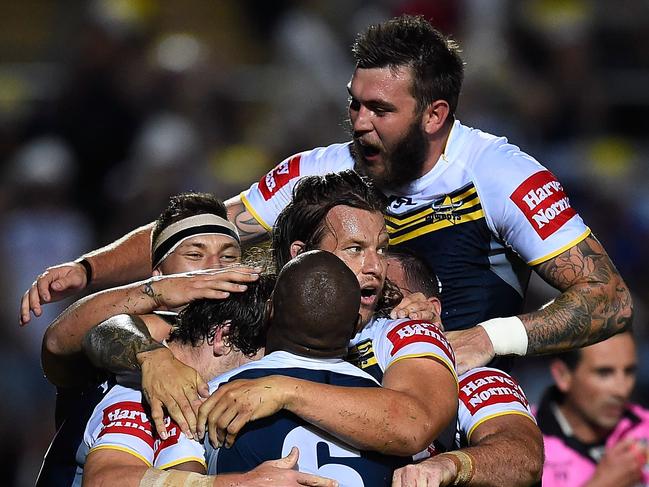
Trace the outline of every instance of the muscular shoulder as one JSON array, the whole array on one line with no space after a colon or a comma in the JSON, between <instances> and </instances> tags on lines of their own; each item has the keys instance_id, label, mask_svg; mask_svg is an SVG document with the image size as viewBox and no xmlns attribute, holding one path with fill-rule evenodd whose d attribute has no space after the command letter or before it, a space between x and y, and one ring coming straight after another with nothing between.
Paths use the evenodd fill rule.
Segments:
<instances>
[{"instance_id":1,"label":"muscular shoulder","mask_svg":"<svg viewBox=\"0 0 649 487\"><path fill-rule=\"evenodd\" d=\"M269 230L273 226L278 215L291 200L294 186L302 177L312 175L320 175L352 168L354 164L349 148L349 143L341 143L314 149L296 154L285 159L272 169L257 182L252 184L249 189L241 193L241 199L246 208L260 225Z\"/></svg>"},{"instance_id":2,"label":"muscular shoulder","mask_svg":"<svg viewBox=\"0 0 649 487\"><path fill-rule=\"evenodd\" d=\"M457 159L458 163L463 164L477 186L482 198L509 196L518 186L522 182L531 176L546 169L531 156L524 152L517 146L508 142L507 138L495 136L457 123L453 130L458 130L457 142L458 146L456 153L452 155Z\"/></svg>"},{"instance_id":3,"label":"muscular shoulder","mask_svg":"<svg viewBox=\"0 0 649 487\"><path fill-rule=\"evenodd\" d=\"M455 358L452 348L438 325L422 320L400 319L396 320L388 319L378 319L371 322L367 331L363 330L360 336L364 338L371 338L375 354L380 367L384 371L392 364L405 358L429 356L444 364L455 375Z\"/></svg>"},{"instance_id":4,"label":"muscular shoulder","mask_svg":"<svg viewBox=\"0 0 649 487\"><path fill-rule=\"evenodd\" d=\"M458 421L459 427L470 441L472 434L478 426L492 418L500 417L506 415L522 415L536 422L532 415L528 401L522 389L513 377L503 371L487 367L480 367L463 374L459 379L459 400Z\"/></svg>"},{"instance_id":5,"label":"muscular shoulder","mask_svg":"<svg viewBox=\"0 0 649 487\"><path fill-rule=\"evenodd\" d=\"M258 189L267 200L291 181L304 176L325 174L331 172L336 172L352 168L353 162L349 148L349 143L338 143L323 147L316 148L298 153L286 158L259 180Z\"/></svg>"}]
</instances>

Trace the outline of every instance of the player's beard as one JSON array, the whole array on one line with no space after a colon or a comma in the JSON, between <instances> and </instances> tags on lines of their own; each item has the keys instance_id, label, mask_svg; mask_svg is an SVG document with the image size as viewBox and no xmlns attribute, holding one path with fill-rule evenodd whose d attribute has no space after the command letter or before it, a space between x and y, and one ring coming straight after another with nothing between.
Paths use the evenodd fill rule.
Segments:
<instances>
[{"instance_id":1,"label":"player's beard","mask_svg":"<svg viewBox=\"0 0 649 487\"><path fill-rule=\"evenodd\" d=\"M354 169L359 173L368 177L380 187L386 189L395 189L413 181L421 176L428 154L430 142L420 125L420 120L414 120L404 137L391 148L387 147L382 151L383 171L378 173L368 164L363 155L363 150L358 140L354 137L351 152L355 162Z\"/></svg>"}]
</instances>

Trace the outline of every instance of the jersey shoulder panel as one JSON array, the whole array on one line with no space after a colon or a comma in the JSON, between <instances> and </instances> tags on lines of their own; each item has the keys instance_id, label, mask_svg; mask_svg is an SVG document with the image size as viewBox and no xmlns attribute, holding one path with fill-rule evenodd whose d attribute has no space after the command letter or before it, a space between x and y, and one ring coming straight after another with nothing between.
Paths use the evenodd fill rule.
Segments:
<instances>
[{"instance_id":1,"label":"jersey shoulder panel","mask_svg":"<svg viewBox=\"0 0 649 487\"><path fill-rule=\"evenodd\" d=\"M455 365L455 358L452 348L438 325L422 320L400 319L396 320L386 319L379 319L373 329L373 337L372 337L374 352L381 368L384 372L391 365L406 358L425 357L431 357L442 363L456 378Z\"/></svg>"},{"instance_id":2,"label":"jersey shoulder panel","mask_svg":"<svg viewBox=\"0 0 649 487\"><path fill-rule=\"evenodd\" d=\"M530 265L535 265L575 245L589 234L589 230L577 212L572 206L564 188L554 175L536 160L502 137L496 137L477 130L471 130L457 157L466 168L478 192L488 225L495 235L513 249Z\"/></svg>"},{"instance_id":3,"label":"jersey shoulder panel","mask_svg":"<svg viewBox=\"0 0 649 487\"><path fill-rule=\"evenodd\" d=\"M522 389L515 379L505 372L489 367L479 367L461 375L459 379L459 397L458 420L459 429L464 433L469 440L472 433L482 423L492 418L510 414L516 414L525 416L535 422L529 403Z\"/></svg>"},{"instance_id":4,"label":"jersey shoulder panel","mask_svg":"<svg viewBox=\"0 0 649 487\"><path fill-rule=\"evenodd\" d=\"M97 449L114 449L127 452L137 457L149 466L163 469L189 461L197 461L205 465L203 448L200 443L188 439L180 430L177 424L166 416L165 423L169 436L166 440L161 440L154 431L152 422L142 403L142 396L139 391L116 385L99 404L95 410L88 424L87 432L90 451Z\"/></svg>"},{"instance_id":5,"label":"jersey shoulder panel","mask_svg":"<svg viewBox=\"0 0 649 487\"><path fill-rule=\"evenodd\" d=\"M241 198L248 211L267 229L272 228L279 213L291 201L293 189L298 181L305 176L327 174L353 168L354 163L349 149L350 143L340 143L299 153L289 157L280 163L247 190L241 193Z\"/></svg>"}]
</instances>

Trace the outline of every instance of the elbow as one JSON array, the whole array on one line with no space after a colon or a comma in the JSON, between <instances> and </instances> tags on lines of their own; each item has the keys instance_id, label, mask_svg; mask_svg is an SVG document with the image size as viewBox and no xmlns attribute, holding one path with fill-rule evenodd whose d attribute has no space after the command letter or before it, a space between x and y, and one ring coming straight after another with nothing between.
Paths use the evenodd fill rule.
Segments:
<instances>
[{"instance_id":1,"label":"elbow","mask_svg":"<svg viewBox=\"0 0 649 487\"><path fill-rule=\"evenodd\" d=\"M380 454L408 457L413 456L425 450L433 443L427 441L420 431L412 431L412 433L408 432L393 436L387 441L376 449Z\"/></svg>"},{"instance_id":2,"label":"elbow","mask_svg":"<svg viewBox=\"0 0 649 487\"><path fill-rule=\"evenodd\" d=\"M524 481L522 485L531 485L541 481L543 469L544 461L544 451L543 447L541 442L541 444L528 458L529 463L528 470L528 479Z\"/></svg>"},{"instance_id":3,"label":"elbow","mask_svg":"<svg viewBox=\"0 0 649 487\"><path fill-rule=\"evenodd\" d=\"M618 325L616 331L618 333L630 330L633 320L634 315L633 300L630 291L624 282L621 280L617 293L619 305L618 308L619 310L616 315L615 321Z\"/></svg>"},{"instance_id":4,"label":"elbow","mask_svg":"<svg viewBox=\"0 0 649 487\"><path fill-rule=\"evenodd\" d=\"M453 404L449 400L449 404L443 407L440 405L434 415L427 411L421 415L414 414L412 415L403 415L403 410L401 410L399 419L394 423L399 425L396 429L396 434L392 435L391 440L385 444L385 449L381 453L400 456L412 456L424 451L432 445L435 439L437 439L447 427L455 428L454 420L457 409L457 403ZM404 420L407 421L404 425Z\"/></svg>"},{"instance_id":5,"label":"elbow","mask_svg":"<svg viewBox=\"0 0 649 487\"><path fill-rule=\"evenodd\" d=\"M95 469L89 472L84 472L83 479L83 487L107 487L115 484L115 475L110 468L101 468Z\"/></svg>"},{"instance_id":6,"label":"elbow","mask_svg":"<svg viewBox=\"0 0 649 487\"><path fill-rule=\"evenodd\" d=\"M51 326L47 328L44 335L42 347L44 351L52 355L57 356L64 354L62 343L58 336L55 328Z\"/></svg>"},{"instance_id":7,"label":"elbow","mask_svg":"<svg viewBox=\"0 0 649 487\"><path fill-rule=\"evenodd\" d=\"M544 461L544 445L542 435L538 427L534 427L534 433L517 441L511 442L519 445L517 449L519 457L524 460L517 464L521 466L521 470L518 475L519 481L516 485L520 485L522 487L534 484L540 481L542 476Z\"/></svg>"},{"instance_id":8,"label":"elbow","mask_svg":"<svg viewBox=\"0 0 649 487\"><path fill-rule=\"evenodd\" d=\"M612 281L608 290L608 294L611 298L609 302L609 312L607 318L606 325L603 329L601 335L600 340L608 338L612 335L630 330L632 324L634 312L633 306L633 302L630 290L619 275L617 279Z\"/></svg>"}]
</instances>

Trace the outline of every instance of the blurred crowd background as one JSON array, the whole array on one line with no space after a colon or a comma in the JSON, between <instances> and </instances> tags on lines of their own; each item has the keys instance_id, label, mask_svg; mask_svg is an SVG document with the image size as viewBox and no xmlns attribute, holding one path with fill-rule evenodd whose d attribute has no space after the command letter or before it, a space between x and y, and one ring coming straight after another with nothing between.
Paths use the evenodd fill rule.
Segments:
<instances>
[{"instance_id":1,"label":"blurred crowd background","mask_svg":"<svg viewBox=\"0 0 649 487\"><path fill-rule=\"evenodd\" d=\"M649 110L649 3L642 0L384 0L380 1L346 0L65 0L2 0L0 4L0 310L3 325L0 329L0 457L3 485L32 485L53 431L54 388L43 379L39 361L41 338L45 327L69 302L46 306L44 315L21 330L18 326L19 299L24 291L46 266L70 260L154 219L171 194L187 190L211 191L224 198L236 194L293 152L347 140L345 87L353 69L349 48L357 32L370 24L404 12L422 14L461 43L467 67L458 116L464 123L507 138L550 168L565 185L572 202L603 243L633 291L636 308L635 330L641 344L641 367L647 372L647 304L649 297ZM516 371L533 401L548 382L542 359L534 359L518 365ZM527 307L535 307L552 297L552 291L534 279ZM647 407L648 374L641 372L638 392Z\"/></svg>"}]
</instances>

